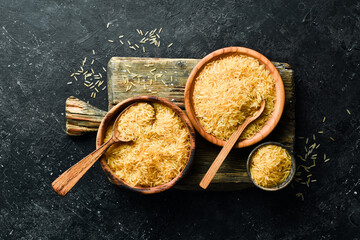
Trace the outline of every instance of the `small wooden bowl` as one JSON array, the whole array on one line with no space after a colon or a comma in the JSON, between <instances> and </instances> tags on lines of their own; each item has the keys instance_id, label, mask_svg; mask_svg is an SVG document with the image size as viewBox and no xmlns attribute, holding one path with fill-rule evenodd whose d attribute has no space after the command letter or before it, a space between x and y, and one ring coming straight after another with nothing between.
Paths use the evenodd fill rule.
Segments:
<instances>
[{"instance_id":1,"label":"small wooden bowl","mask_svg":"<svg viewBox=\"0 0 360 240\"><path fill-rule=\"evenodd\" d=\"M276 142L266 142L259 145L251 151L250 155L248 157L246 166L248 175L254 185L263 190L270 191L276 191L284 188L288 185L290 184L290 183L293 179L295 175L296 169L296 161L293 155L288 148L283 145L283 144ZM251 176L250 169L251 160L255 152L260 148L267 145L275 145L279 146L283 148L288 152L291 157L292 166L291 167L291 171L289 175L286 180L279 185L271 188L268 188L257 185L253 180Z\"/></svg>"},{"instance_id":2,"label":"small wooden bowl","mask_svg":"<svg viewBox=\"0 0 360 240\"><path fill-rule=\"evenodd\" d=\"M279 121L283 111L285 100L285 92L283 82L279 73L273 64L263 55L253 50L242 47L227 47L215 51L207 55L194 67L188 79L185 89L185 106L188 117L200 135L210 142L219 146L224 146L226 142L206 132L196 116L193 101L194 84L198 75L206 64L219 58L235 54L243 54L255 58L261 63L265 65L266 69L270 72L274 79L276 92L276 101L272 115L261 130L256 135L250 139L243 140L236 143L235 148L243 148L257 143L270 134Z\"/></svg>"},{"instance_id":3,"label":"small wooden bowl","mask_svg":"<svg viewBox=\"0 0 360 240\"><path fill-rule=\"evenodd\" d=\"M190 121L186 115L179 107L167 100L159 97L149 96L138 96L131 98L127 99L119 103L108 112L104 118L101 123L97 134L96 143L97 148L103 144L106 131L109 125L115 120L119 113L123 110L128 106L136 102L147 102L160 103L165 105L169 107L174 110L183 121L187 127L189 131L190 137L190 150L188 159L187 163L185 167L179 175L169 182L155 187L138 187L130 185L125 182L116 176L116 175L110 168L107 163L105 155L100 160L100 164L103 170L106 174L111 182L115 184L140 193L147 194L157 193L168 189L175 185L189 170L192 164L195 152L195 132L192 126Z\"/></svg>"}]
</instances>

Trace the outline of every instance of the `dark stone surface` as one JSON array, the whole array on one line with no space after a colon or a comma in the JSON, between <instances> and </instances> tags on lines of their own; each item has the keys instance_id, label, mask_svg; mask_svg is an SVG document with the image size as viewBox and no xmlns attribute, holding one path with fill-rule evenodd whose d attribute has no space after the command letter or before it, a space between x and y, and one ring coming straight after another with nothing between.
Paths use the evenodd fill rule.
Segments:
<instances>
[{"instance_id":1,"label":"dark stone surface","mask_svg":"<svg viewBox=\"0 0 360 240\"><path fill-rule=\"evenodd\" d=\"M193 1L61 1L35 1L3 0L0 4L0 117L0 135L1 139L0 158L0 239L250 239L360 239L360 168L359 164L360 144L360 80L360 3L356 1ZM320 157L315 167L311 169L312 179L318 179L308 187L302 184L274 193L251 189L240 192L191 192L172 190L154 196L144 196L122 190L109 183L97 163L64 199L56 195L50 185L58 175L95 148L95 135L78 138L67 137L65 133L64 103L67 96L74 95L102 109L107 107L106 91L100 92L95 100L90 98L90 91L78 82L68 85L70 74L77 69L85 56L91 59L91 50L96 49L94 69L99 72L111 56L132 56L200 58L216 49L233 45L244 46L257 50L273 61L289 62L295 70L296 92L297 136L311 137L320 130L325 133L316 135L316 142L322 145L316 150ZM122 34L132 42L139 39L135 29L149 30L162 27L160 48L148 47L146 53L136 52L123 45L106 42ZM297 154L304 155L305 140L298 140L296 144ZM323 152L332 159L328 163L323 163ZM294 195L299 192L304 194L304 201ZM170 49L165 46L171 42L175 43ZM110 28L106 29L107 22L112 22ZM325 115L327 122L321 123Z\"/></svg>"}]
</instances>

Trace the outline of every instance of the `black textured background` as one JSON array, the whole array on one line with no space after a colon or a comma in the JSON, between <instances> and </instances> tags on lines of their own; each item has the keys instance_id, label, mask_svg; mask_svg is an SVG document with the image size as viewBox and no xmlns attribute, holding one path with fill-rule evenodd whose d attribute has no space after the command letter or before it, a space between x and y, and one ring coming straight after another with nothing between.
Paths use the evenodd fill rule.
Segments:
<instances>
[{"instance_id":1,"label":"black textured background","mask_svg":"<svg viewBox=\"0 0 360 240\"><path fill-rule=\"evenodd\" d=\"M360 74L360 3L356 1L290 1L286 0L254 1L138 1L51 1L1 0L0 5L0 139L0 239L360 239L360 169L359 165L360 143ZM65 133L64 102L71 94L105 110L107 105L106 91L102 92L94 99L90 98L90 91L78 82L68 86L70 74L76 70L85 56L91 59L91 50L96 49L95 68L100 70L112 56L133 56L201 58L212 51L227 46L245 46L261 52L271 60L290 63L295 71L296 92L297 136L310 137L321 129L325 134L316 134L320 159L311 171L317 182L309 185L296 184L282 191L270 193L255 189L238 192L190 192L174 190L151 196L144 196L122 190L109 183L97 163L64 199L56 195L49 184L61 173L95 148L95 135L78 138L67 137ZM146 30L162 27L161 48L149 47L146 53L136 52L123 45L106 42L122 34L134 42L138 37L135 28ZM304 154L304 140L298 140L296 144L297 154ZM332 159L326 163L321 160L323 152ZM299 192L304 194L304 201L294 195ZM165 46L171 42L175 43L170 49ZM325 115L327 122L321 123ZM350 116L345 109L352 111ZM113 24L106 28L108 22Z\"/></svg>"}]
</instances>

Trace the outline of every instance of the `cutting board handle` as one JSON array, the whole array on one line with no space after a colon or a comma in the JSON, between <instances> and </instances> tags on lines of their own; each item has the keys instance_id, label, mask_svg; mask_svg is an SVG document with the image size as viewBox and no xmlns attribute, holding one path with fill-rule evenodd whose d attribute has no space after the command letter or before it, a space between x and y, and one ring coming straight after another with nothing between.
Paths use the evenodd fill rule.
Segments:
<instances>
[{"instance_id":1,"label":"cutting board handle","mask_svg":"<svg viewBox=\"0 0 360 240\"><path fill-rule=\"evenodd\" d=\"M79 136L89 132L96 132L102 120L107 112L97 108L71 95L66 101L65 105L66 117L66 133L71 136Z\"/></svg>"}]
</instances>

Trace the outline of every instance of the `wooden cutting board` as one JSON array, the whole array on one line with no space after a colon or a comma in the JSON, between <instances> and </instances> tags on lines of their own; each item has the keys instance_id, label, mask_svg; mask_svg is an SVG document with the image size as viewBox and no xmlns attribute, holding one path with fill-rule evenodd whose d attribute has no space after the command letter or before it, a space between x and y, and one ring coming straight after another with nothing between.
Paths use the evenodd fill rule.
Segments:
<instances>
[{"instance_id":1,"label":"wooden cutting board","mask_svg":"<svg viewBox=\"0 0 360 240\"><path fill-rule=\"evenodd\" d=\"M184 91L187 79L192 69L201 60L199 59L144 58L114 57L108 63L108 81L107 85L108 89L109 110L118 103L127 98L140 95L152 95L165 98L177 104L180 108L184 109ZM285 88L285 108L281 119L274 131L266 138L261 142L270 141L274 141L282 143L293 150L294 139L295 135L295 103L293 75L293 71L288 63L284 63L272 62L278 70L283 80ZM217 173L209 187L208 190L239 190L253 186L246 172L246 160L250 152L255 146L242 149L233 149ZM66 128L67 134L72 136L81 135L87 132L93 132L97 131L99 125L106 112L90 105L74 97L69 97L66 102ZM206 141L199 135L197 135L196 144L196 152L193 166L189 173L174 188L188 190L201 190L199 184L202 178L221 149L221 148Z\"/></svg>"}]
</instances>

